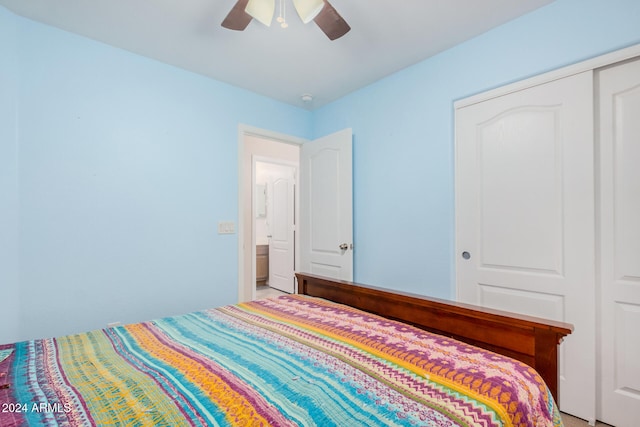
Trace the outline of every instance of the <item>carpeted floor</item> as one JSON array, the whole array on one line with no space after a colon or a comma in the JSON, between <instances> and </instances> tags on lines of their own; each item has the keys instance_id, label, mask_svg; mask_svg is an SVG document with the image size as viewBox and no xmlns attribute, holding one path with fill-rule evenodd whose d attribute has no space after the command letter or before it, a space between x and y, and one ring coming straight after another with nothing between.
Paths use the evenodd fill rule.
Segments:
<instances>
[{"instance_id":1,"label":"carpeted floor","mask_svg":"<svg viewBox=\"0 0 640 427\"><path fill-rule=\"evenodd\" d=\"M586 421L579 418L574 417L570 415L562 413L563 422L565 427L588 427L589 425ZM603 423L597 421L596 427L613 427Z\"/></svg>"}]
</instances>

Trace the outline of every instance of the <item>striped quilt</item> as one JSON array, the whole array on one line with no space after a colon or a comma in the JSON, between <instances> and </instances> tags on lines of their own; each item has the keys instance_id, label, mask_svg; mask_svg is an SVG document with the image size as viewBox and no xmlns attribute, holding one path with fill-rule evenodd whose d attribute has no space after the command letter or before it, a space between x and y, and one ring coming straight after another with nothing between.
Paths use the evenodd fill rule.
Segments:
<instances>
[{"instance_id":1,"label":"striped quilt","mask_svg":"<svg viewBox=\"0 0 640 427\"><path fill-rule=\"evenodd\" d=\"M289 295L80 334L0 346L6 359L0 362L0 426L130 426L397 426L561 426L561 420L550 393L537 373L525 364L459 342L324 300L297 295Z\"/></svg>"}]
</instances>

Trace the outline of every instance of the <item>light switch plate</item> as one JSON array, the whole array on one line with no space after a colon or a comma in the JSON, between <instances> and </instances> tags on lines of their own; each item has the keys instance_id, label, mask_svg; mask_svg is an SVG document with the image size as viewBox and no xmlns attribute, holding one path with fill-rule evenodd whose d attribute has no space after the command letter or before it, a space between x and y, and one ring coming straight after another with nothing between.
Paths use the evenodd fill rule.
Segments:
<instances>
[{"instance_id":1,"label":"light switch plate","mask_svg":"<svg viewBox=\"0 0 640 427\"><path fill-rule=\"evenodd\" d=\"M235 223L232 221L222 221L218 222L218 234L235 234Z\"/></svg>"}]
</instances>

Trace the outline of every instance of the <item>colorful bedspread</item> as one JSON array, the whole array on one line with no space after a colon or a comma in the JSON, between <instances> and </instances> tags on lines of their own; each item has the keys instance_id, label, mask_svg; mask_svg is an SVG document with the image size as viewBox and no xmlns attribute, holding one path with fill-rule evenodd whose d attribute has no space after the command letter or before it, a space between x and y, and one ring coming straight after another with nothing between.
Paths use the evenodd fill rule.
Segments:
<instances>
[{"instance_id":1,"label":"colorful bedspread","mask_svg":"<svg viewBox=\"0 0 640 427\"><path fill-rule=\"evenodd\" d=\"M291 426L545 426L562 425L551 395L535 371L520 362L402 324L319 299L292 295L63 337L23 342L0 348L12 351L0 365L0 426L45 425L83 426L87 425L184 426L194 425Z\"/></svg>"}]
</instances>

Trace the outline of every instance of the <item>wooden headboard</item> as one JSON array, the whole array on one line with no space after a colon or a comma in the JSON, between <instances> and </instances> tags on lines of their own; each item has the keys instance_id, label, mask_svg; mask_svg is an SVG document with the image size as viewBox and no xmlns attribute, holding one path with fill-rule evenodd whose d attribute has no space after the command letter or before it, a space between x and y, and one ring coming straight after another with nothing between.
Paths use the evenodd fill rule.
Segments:
<instances>
[{"instance_id":1,"label":"wooden headboard","mask_svg":"<svg viewBox=\"0 0 640 427\"><path fill-rule=\"evenodd\" d=\"M517 359L535 368L545 381L557 403L558 401L558 346L564 337L573 331L573 325L565 323L553 321L470 305L421 296L303 273L296 273L298 281L298 293L322 298L347 305L391 319L398 320L428 331L455 338L461 341Z\"/></svg>"}]
</instances>

